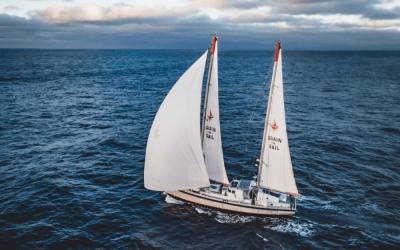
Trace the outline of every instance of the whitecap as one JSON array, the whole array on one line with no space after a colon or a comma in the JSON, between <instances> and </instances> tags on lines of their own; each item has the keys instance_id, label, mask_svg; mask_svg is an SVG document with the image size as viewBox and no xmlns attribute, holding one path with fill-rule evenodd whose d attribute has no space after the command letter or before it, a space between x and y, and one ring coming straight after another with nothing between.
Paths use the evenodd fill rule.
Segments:
<instances>
[{"instance_id":1,"label":"whitecap","mask_svg":"<svg viewBox=\"0 0 400 250\"><path fill-rule=\"evenodd\" d=\"M211 211L199 208L200 207L196 207L195 209L198 213L202 214L206 214L210 216L212 215Z\"/></svg>"},{"instance_id":2,"label":"whitecap","mask_svg":"<svg viewBox=\"0 0 400 250\"><path fill-rule=\"evenodd\" d=\"M265 241L267 242L270 241L257 233L256 234L257 236L261 238Z\"/></svg>"}]
</instances>

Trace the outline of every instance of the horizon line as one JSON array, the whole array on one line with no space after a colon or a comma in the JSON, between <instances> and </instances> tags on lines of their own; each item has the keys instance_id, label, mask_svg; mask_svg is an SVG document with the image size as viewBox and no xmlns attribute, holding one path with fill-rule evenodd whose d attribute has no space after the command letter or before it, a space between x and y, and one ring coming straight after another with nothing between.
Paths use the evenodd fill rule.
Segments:
<instances>
[{"instance_id":1,"label":"horizon line","mask_svg":"<svg viewBox=\"0 0 400 250\"><path fill-rule=\"evenodd\" d=\"M195 51L197 50L201 51L205 49L149 49L144 49L136 48L138 49L126 48L100 48L96 49L84 48L0 48L0 50L122 50L145 50L149 51L153 50L157 50L162 51L160 50L181 51ZM321 50L299 49L287 49L289 50L284 50L282 51L289 52L293 52L291 51L300 52L400 52L400 50L381 50L377 49L373 50L372 49L368 50L363 49L361 50L339 50L335 49L329 50ZM219 49L219 51L276 51L273 49Z\"/></svg>"}]
</instances>

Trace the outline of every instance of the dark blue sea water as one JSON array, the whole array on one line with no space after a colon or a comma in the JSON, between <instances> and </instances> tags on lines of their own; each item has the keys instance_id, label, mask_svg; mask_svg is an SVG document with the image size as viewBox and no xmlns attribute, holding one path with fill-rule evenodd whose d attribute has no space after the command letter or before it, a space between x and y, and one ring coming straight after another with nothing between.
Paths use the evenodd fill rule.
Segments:
<instances>
[{"instance_id":1,"label":"dark blue sea water","mask_svg":"<svg viewBox=\"0 0 400 250\"><path fill-rule=\"evenodd\" d=\"M157 109L172 86L184 72L204 51L161 50L147 51L78 50L74 51L16 50L0 50L0 249L174 249L178 248L201 249L288 249L314 248L391 249L400 248L400 52L290 52L283 49L283 67L286 116L292 161L299 192L303 195L298 201L297 216L286 218L263 218L225 213L191 204L177 202L161 193L143 189L143 173L147 136ZM273 51L219 51L220 105L223 148L229 178L248 177L257 172L255 161L259 155L264 116L268 98L269 79L263 84L273 57ZM247 123L258 99L259 103L252 124Z\"/></svg>"}]
</instances>

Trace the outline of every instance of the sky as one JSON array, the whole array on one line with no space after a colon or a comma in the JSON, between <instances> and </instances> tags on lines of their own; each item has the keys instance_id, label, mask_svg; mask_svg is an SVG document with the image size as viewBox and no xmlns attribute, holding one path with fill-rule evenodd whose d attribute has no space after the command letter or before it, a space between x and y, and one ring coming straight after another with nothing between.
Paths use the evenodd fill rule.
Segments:
<instances>
[{"instance_id":1,"label":"sky","mask_svg":"<svg viewBox=\"0 0 400 250\"><path fill-rule=\"evenodd\" d=\"M170 0L166 1L152 0L135 0L131 1L115 0L99 0L91 2L76 0L0 0L0 48L76 49L208 49L213 33L219 37L219 50L239 49L248 50L260 49L273 50L275 41L282 39L282 48L290 50L400 50L400 0Z\"/></svg>"}]
</instances>

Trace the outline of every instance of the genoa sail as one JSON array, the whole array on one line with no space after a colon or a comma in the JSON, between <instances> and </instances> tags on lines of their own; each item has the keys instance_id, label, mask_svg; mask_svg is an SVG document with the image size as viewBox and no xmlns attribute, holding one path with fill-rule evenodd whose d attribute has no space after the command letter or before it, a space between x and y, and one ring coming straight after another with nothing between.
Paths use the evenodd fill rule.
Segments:
<instances>
[{"instance_id":1,"label":"genoa sail","mask_svg":"<svg viewBox=\"0 0 400 250\"><path fill-rule=\"evenodd\" d=\"M280 42L278 42L277 48L275 56L274 69L271 82L270 93L264 130L263 143L260 160L259 175L258 181L260 186L273 190L294 195L299 196L294 176L293 171L288 142L286 127L284 104L282 69L282 59L281 55Z\"/></svg>"},{"instance_id":2,"label":"genoa sail","mask_svg":"<svg viewBox=\"0 0 400 250\"><path fill-rule=\"evenodd\" d=\"M209 70L209 77L208 77L206 94L204 108L202 133L203 153L208 175L210 180L224 184L229 186L229 181L227 177L223 156L220 126L219 106L218 85L218 43L217 39L214 35L213 40L213 44L211 50L211 54Z\"/></svg>"},{"instance_id":3,"label":"genoa sail","mask_svg":"<svg viewBox=\"0 0 400 250\"><path fill-rule=\"evenodd\" d=\"M207 51L184 73L167 95L160 107L153 122L148 139L146 151L144 175L144 184L147 189L158 191L172 191L211 186L210 185L201 147L200 122L199 112L201 105L201 91L205 67L208 51Z\"/></svg>"}]
</instances>

